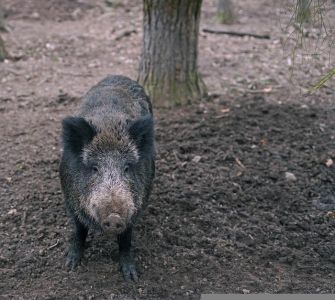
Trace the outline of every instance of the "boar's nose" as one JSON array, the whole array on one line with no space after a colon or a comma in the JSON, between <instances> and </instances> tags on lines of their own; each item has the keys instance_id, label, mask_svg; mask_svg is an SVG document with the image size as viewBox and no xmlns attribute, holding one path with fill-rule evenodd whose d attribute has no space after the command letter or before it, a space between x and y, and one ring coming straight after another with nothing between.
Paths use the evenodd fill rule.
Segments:
<instances>
[{"instance_id":1,"label":"boar's nose","mask_svg":"<svg viewBox=\"0 0 335 300\"><path fill-rule=\"evenodd\" d=\"M125 223L122 219L119 214L113 213L112 212L104 221L103 219L102 225L104 230L107 231L111 232L120 233L124 231L126 226L125 227Z\"/></svg>"}]
</instances>

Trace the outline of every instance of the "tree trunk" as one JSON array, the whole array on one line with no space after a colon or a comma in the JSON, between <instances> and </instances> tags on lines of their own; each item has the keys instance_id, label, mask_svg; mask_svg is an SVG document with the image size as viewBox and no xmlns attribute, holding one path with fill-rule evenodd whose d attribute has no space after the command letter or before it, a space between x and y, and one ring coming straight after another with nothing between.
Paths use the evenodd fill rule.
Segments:
<instances>
[{"instance_id":1,"label":"tree trunk","mask_svg":"<svg viewBox=\"0 0 335 300\"><path fill-rule=\"evenodd\" d=\"M139 82L143 85L156 107L170 107L189 103L206 95L206 89L205 85L197 71L197 64L198 48L197 50L200 16L200 12L202 0L144 0L144 22L143 45L139 70Z\"/></svg>"},{"instance_id":2,"label":"tree trunk","mask_svg":"<svg viewBox=\"0 0 335 300\"><path fill-rule=\"evenodd\" d=\"M9 57L9 56L5 48L4 42L1 37L0 35L0 61L2 61L7 58Z\"/></svg>"},{"instance_id":3,"label":"tree trunk","mask_svg":"<svg viewBox=\"0 0 335 300\"><path fill-rule=\"evenodd\" d=\"M234 12L233 5L231 0L218 0L218 12L217 14L220 22L224 24L229 24L233 23L235 16L234 17Z\"/></svg>"},{"instance_id":4,"label":"tree trunk","mask_svg":"<svg viewBox=\"0 0 335 300\"><path fill-rule=\"evenodd\" d=\"M8 54L5 47L4 42L1 36L0 37L0 62L7 58L8 58ZM4 11L1 5L0 6L0 30L5 31L6 31L6 28L4 22Z\"/></svg>"},{"instance_id":5,"label":"tree trunk","mask_svg":"<svg viewBox=\"0 0 335 300\"><path fill-rule=\"evenodd\" d=\"M5 15L4 10L1 5L0 3L0 31L4 31L6 32L8 31L5 25Z\"/></svg>"}]
</instances>

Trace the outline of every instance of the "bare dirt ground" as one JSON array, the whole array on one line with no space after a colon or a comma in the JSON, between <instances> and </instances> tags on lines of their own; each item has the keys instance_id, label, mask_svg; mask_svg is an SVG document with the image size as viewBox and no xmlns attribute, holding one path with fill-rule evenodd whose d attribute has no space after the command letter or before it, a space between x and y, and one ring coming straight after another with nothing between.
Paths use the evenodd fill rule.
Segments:
<instances>
[{"instance_id":1,"label":"bare dirt ground","mask_svg":"<svg viewBox=\"0 0 335 300\"><path fill-rule=\"evenodd\" d=\"M324 52L318 60L297 61L290 81L289 72L291 61L282 47L287 35L279 26L288 18L282 11L282 1L249 0L237 2L238 23L224 27L215 21L215 1L204 1L201 28L220 28L272 35L270 40L226 36L201 33L199 43L200 52L199 67L211 94L210 99L187 107L170 110L155 110L158 154L156 182L150 205L136 228L134 241L140 280L138 284L125 284L118 270L117 244L102 236L90 235L83 265L75 272L67 272L64 267L64 254L69 227L63 203L58 176L60 121L63 117L74 112L84 93L107 74L123 74L136 79L142 32L141 26L142 14L141 1L120 1L119 5L107 7L103 1L85 1L3 0L10 32L2 35L15 60L0 63L0 127L1 133L0 154L0 201L1 205L0 228L0 299L165 299L198 298L201 293L333 293L335 288L335 174L332 162L335 158L335 85L333 79L320 91L312 95L304 95L305 89L335 63Z\"/></svg>"}]
</instances>

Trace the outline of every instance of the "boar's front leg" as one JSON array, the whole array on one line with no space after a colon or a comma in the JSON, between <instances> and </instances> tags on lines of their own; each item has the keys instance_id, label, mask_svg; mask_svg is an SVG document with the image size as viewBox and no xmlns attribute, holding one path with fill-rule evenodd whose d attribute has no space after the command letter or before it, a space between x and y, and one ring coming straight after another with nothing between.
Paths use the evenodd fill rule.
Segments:
<instances>
[{"instance_id":1,"label":"boar's front leg","mask_svg":"<svg viewBox=\"0 0 335 300\"><path fill-rule=\"evenodd\" d=\"M74 222L75 228L72 234L70 241L70 243L66 257L66 265L69 269L74 270L80 263L81 259L83 255L86 237L87 237L88 230L75 216L74 218Z\"/></svg>"},{"instance_id":2,"label":"boar's front leg","mask_svg":"<svg viewBox=\"0 0 335 300\"><path fill-rule=\"evenodd\" d=\"M131 279L136 282L138 281L138 276L136 271L135 264L133 258L131 254L131 245L132 231L132 227L128 228L122 233L118 235L119 252L120 260L120 268L123 275L126 281L130 281Z\"/></svg>"}]
</instances>

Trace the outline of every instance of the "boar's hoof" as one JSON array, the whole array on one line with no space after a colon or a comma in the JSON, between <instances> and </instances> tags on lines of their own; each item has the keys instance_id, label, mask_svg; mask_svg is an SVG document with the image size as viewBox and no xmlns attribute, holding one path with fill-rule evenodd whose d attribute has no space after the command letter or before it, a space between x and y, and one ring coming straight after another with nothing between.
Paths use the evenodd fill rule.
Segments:
<instances>
[{"instance_id":1,"label":"boar's hoof","mask_svg":"<svg viewBox=\"0 0 335 300\"><path fill-rule=\"evenodd\" d=\"M130 282L132 279L134 282L138 282L138 277L135 265L133 259L129 256L125 257L121 257L120 260L120 268L124 278L127 282Z\"/></svg>"},{"instance_id":2,"label":"boar's hoof","mask_svg":"<svg viewBox=\"0 0 335 300\"><path fill-rule=\"evenodd\" d=\"M66 256L66 260L65 264L68 269L74 271L80 263L81 261L82 255L82 251L71 248L70 248L67 253Z\"/></svg>"}]
</instances>

